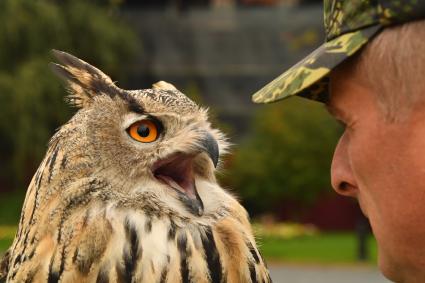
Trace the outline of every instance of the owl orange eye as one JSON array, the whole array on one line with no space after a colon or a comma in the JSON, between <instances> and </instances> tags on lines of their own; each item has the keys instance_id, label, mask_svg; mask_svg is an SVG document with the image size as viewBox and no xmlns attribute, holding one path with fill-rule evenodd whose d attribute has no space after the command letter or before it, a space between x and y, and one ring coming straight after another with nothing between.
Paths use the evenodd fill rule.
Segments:
<instances>
[{"instance_id":1,"label":"owl orange eye","mask_svg":"<svg viewBox=\"0 0 425 283\"><path fill-rule=\"evenodd\" d=\"M142 120L132 124L127 130L130 136L137 141L147 143L155 141L158 138L159 132L158 126L153 121L149 120Z\"/></svg>"}]
</instances>

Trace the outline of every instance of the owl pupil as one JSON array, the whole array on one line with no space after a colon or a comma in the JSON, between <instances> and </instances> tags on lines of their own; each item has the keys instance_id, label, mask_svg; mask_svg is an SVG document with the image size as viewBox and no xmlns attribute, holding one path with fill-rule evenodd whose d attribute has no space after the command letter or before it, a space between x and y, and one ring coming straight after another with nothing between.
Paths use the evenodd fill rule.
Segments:
<instances>
[{"instance_id":1,"label":"owl pupil","mask_svg":"<svg viewBox=\"0 0 425 283\"><path fill-rule=\"evenodd\" d=\"M145 125L140 125L137 130L138 135L142 137L148 137L150 132L149 127L148 127Z\"/></svg>"}]
</instances>

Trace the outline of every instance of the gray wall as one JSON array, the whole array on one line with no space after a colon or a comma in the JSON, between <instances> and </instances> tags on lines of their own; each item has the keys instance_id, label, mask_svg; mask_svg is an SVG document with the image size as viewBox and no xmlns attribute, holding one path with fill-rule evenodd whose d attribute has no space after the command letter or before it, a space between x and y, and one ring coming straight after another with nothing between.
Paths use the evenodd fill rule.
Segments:
<instances>
[{"instance_id":1,"label":"gray wall","mask_svg":"<svg viewBox=\"0 0 425 283\"><path fill-rule=\"evenodd\" d=\"M132 75L128 88L147 88L154 82L161 80L169 81L182 90L195 86L200 92L204 104L213 107L219 118L233 126L235 137L241 137L247 132L251 116L259 106L252 104L250 98L253 93L322 43L324 38L322 27L322 12L320 4L307 6L262 8L216 8L179 12L174 9L164 10L126 9L122 12L140 36L142 45L138 59L130 66Z\"/></svg>"}]
</instances>

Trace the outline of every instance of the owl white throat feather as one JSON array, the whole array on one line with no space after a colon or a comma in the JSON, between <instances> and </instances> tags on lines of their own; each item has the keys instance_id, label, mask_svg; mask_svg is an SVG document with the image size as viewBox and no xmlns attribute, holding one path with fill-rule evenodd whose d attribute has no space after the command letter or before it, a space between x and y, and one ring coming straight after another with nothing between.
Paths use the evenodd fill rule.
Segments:
<instances>
[{"instance_id":1,"label":"owl white throat feather","mask_svg":"<svg viewBox=\"0 0 425 283\"><path fill-rule=\"evenodd\" d=\"M69 101L78 107L78 111L51 139L46 155L29 186L23 207L18 230L13 243L3 259L0 271L0 281L11 282L135 282L155 283L201 282L271 282L268 272L256 246L247 213L237 200L218 185L215 176L215 168L219 162L219 156L226 152L228 145L223 134L209 125L206 109L201 108L170 84L161 81L149 89L127 91L117 87L108 76L89 64L65 52L52 51L62 65L51 63L52 70L68 83L70 91Z\"/></svg>"}]
</instances>

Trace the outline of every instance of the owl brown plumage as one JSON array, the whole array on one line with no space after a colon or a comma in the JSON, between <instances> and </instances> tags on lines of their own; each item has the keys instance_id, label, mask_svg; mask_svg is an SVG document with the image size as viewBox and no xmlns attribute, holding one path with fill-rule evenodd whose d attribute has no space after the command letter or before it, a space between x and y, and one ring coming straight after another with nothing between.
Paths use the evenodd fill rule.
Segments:
<instances>
[{"instance_id":1,"label":"owl brown plumage","mask_svg":"<svg viewBox=\"0 0 425 283\"><path fill-rule=\"evenodd\" d=\"M8 282L162 282L166 283L189 282L271 282L268 272L256 246L246 211L234 198L217 184L214 173L220 154L226 152L227 144L222 133L212 128L207 118L207 111L201 108L167 82L159 82L151 89L128 91L118 88L109 77L96 68L64 52L53 51L62 65L52 64L52 69L69 83L70 93L69 101L80 108L69 122L62 126L50 141L47 153L29 186L23 208L17 234L0 267L1 277Z\"/></svg>"}]
</instances>

